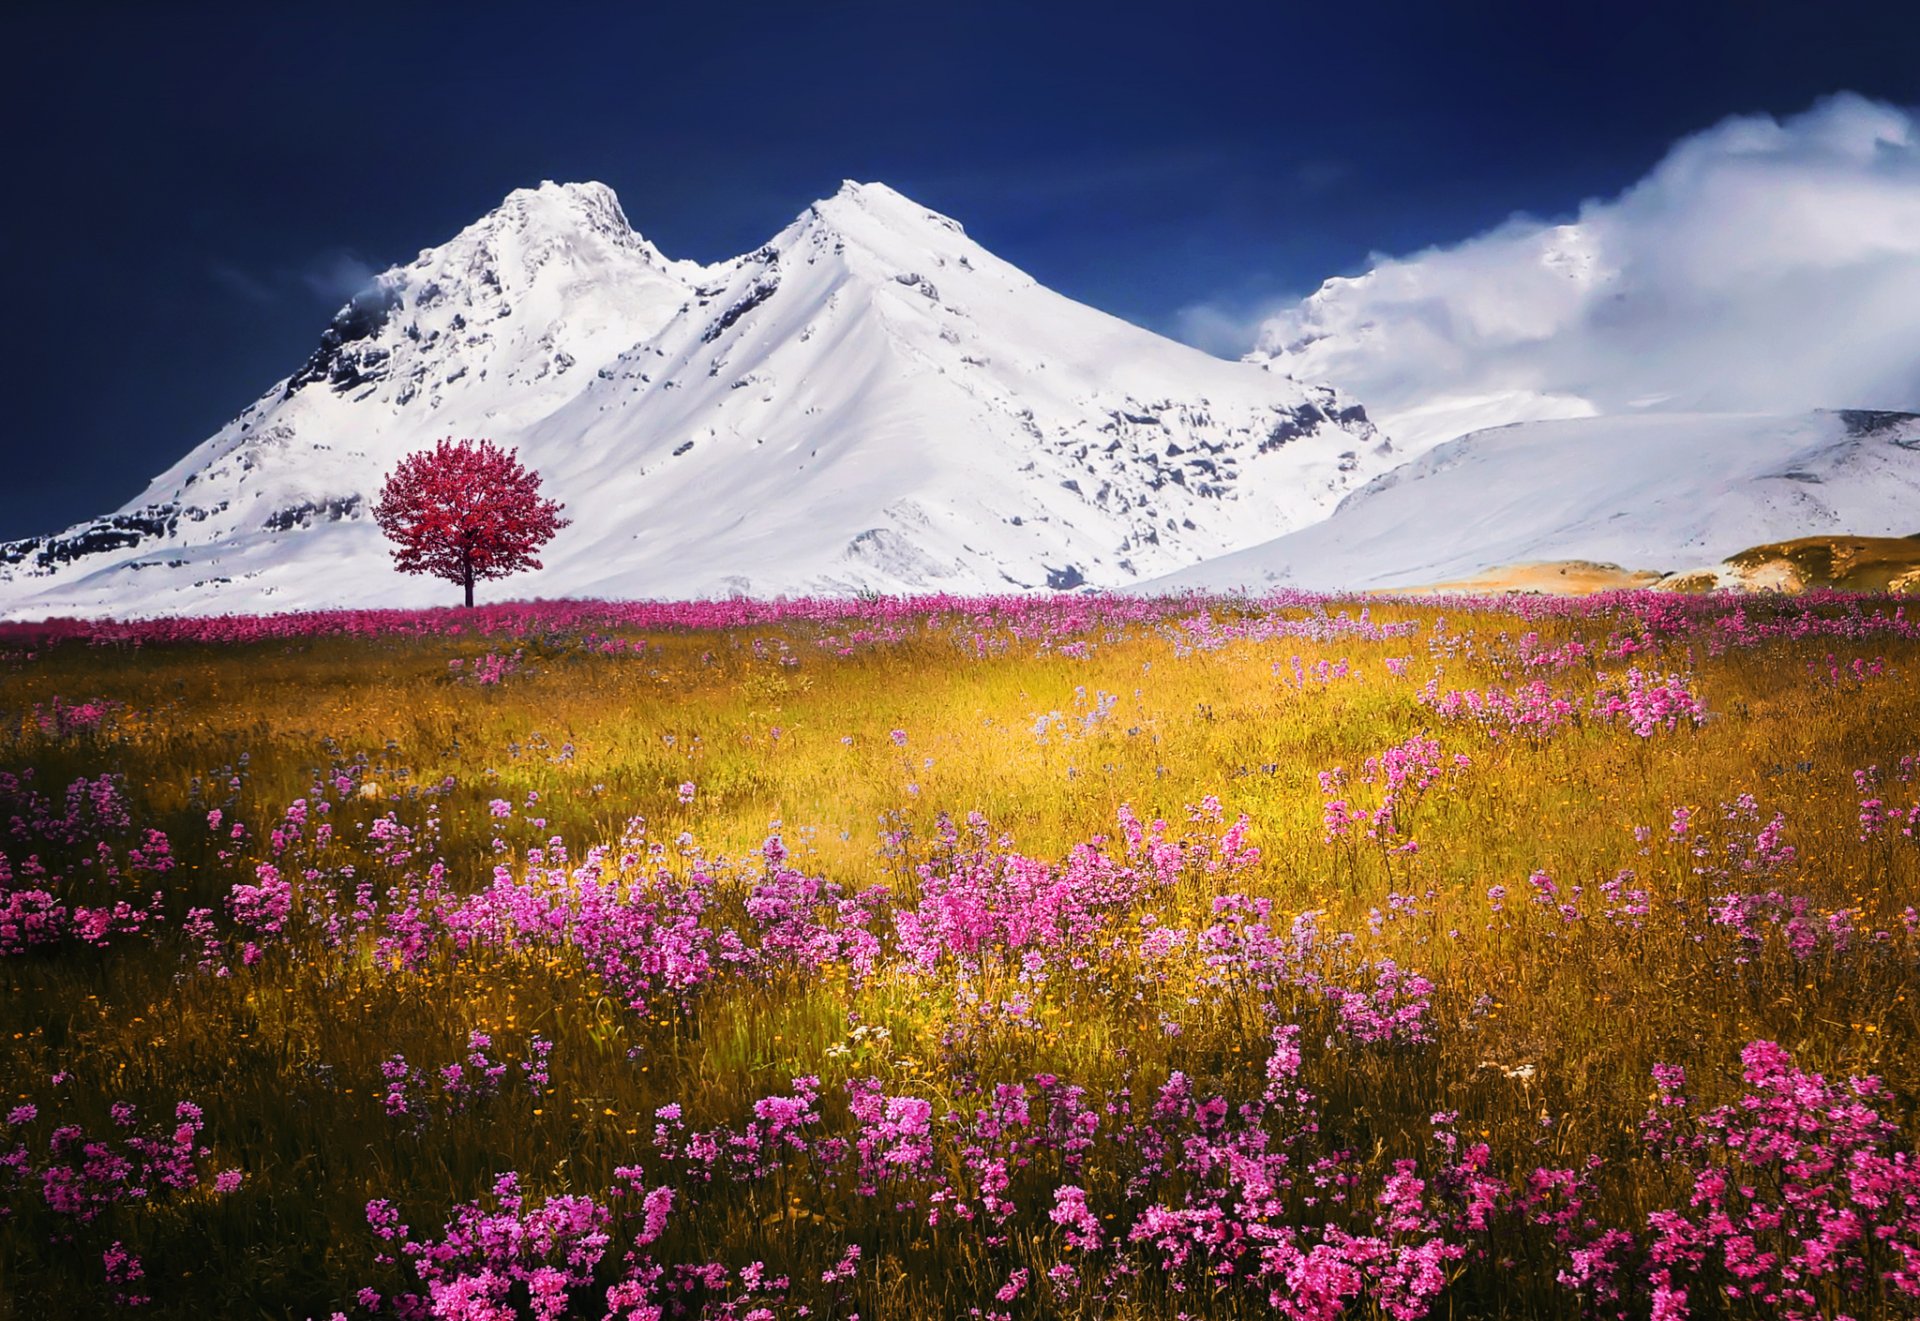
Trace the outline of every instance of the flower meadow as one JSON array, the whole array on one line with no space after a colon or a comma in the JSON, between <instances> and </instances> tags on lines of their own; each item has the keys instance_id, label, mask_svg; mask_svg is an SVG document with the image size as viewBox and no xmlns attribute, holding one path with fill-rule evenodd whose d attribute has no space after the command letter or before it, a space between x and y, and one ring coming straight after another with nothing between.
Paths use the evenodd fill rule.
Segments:
<instances>
[{"instance_id":1,"label":"flower meadow","mask_svg":"<svg viewBox=\"0 0 1920 1321\"><path fill-rule=\"evenodd\" d=\"M1004 598L536 605L0 627L0 1316L849 1320L856 1318L1863 1318L1920 1316L1920 620L1897 598L1618 595L1583 598Z\"/></svg>"}]
</instances>

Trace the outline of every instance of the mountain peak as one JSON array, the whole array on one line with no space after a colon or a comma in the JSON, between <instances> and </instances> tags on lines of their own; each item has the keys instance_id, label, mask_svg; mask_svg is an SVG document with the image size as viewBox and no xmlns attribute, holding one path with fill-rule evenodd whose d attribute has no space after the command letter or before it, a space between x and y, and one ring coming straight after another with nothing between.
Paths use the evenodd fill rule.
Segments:
<instances>
[{"instance_id":1,"label":"mountain peak","mask_svg":"<svg viewBox=\"0 0 1920 1321\"><path fill-rule=\"evenodd\" d=\"M523 187L510 191L508 198L551 198L585 204L609 204L618 207L618 198L610 186L597 181L568 182L562 183L547 179L530 188Z\"/></svg>"},{"instance_id":2,"label":"mountain peak","mask_svg":"<svg viewBox=\"0 0 1920 1321\"><path fill-rule=\"evenodd\" d=\"M549 180L509 192L499 205L437 247L422 250L415 261L390 277L421 290L429 301L459 291L467 301L490 302L506 299L546 282L618 285L637 279L651 284L664 275L676 284L685 283L700 271L697 263L670 260L630 225L613 188L595 181L559 183Z\"/></svg>"},{"instance_id":3,"label":"mountain peak","mask_svg":"<svg viewBox=\"0 0 1920 1321\"><path fill-rule=\"evenodd\" d=\"M862 182L851 179L843 179L833 199L844 199L861 205L883 205L897 203L913 206L918 205L894 188L879 182Z\"/></svg>"},{"instance_id":4,"label":"mountain peak","mask_svg":"<svg viewBox=\"0 0 1920 1321\"><path fill-rule=\"evenodd\" d=\"M698 264L670 261L631 227L611 187L597 182L548 182L511 191L498 206L437 247L423 249L412 263L385 271L337 312L309 361L285 382L286 398L324 381L334 392L373 390L397 407L421 397L437 409L440 388L498 372L523 386L562 374L583 357L603 358L659 331L684 301Z\"/></svg>"},{"instance_id":5,"label":"mountain peak","mask_svg":"<svg viewBox=\"0 0 1920 1321\"><path fill-rule=\"evenodd\" d=\"M819 218L841 232L877 226L898 235L921 236L940 233L964 235L964 228L959 222L918 202L883 183L849 180L844 180L835 194L814 204L806 215Z\"/></svg>"},{"instance_id":6,"label":"mountain peak","mask_svg":"<svg viewBox=\"0 0 1920 1321\"><path fill-rule=\"evenodd\" d=\"M454 241L477 241L501 234L538 234L544 236L592 235L621 248L643 247L655 251L631 226L612 187L596 181L559 183L546 179L536 186L512 189L498 206L461 231Z\"/></svg>"},{"instance_id":7,"label":"mountain peak","mask_svg":"<svg viewBox=\"0 0 1920 1321\"><path fill-rule=\"evenodd\" d=\"M864 182L848 178L842 181L832 198L826 201L844 200L858 204L873 203L882 203L890 199L913 205L912 201L897 190L881 182Z\"/></svg>"}]
</instances>

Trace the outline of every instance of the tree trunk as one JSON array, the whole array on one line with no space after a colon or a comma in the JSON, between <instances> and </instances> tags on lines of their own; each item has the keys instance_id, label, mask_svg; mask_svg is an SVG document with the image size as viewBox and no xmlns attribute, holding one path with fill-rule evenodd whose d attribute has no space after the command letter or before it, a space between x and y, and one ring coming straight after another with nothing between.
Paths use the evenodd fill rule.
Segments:
<instances>
[{"instance_id":1,"label":"tree trunk","mask_svg":"<svg viewBox=\"0 0 1920 1321\"><path fill-rule=\"evenodd\" d=\"M466 608L471 609L474 604L474 578L471 557L469 553L463 556L463 571Z\"/></svg>"}]
</instances>

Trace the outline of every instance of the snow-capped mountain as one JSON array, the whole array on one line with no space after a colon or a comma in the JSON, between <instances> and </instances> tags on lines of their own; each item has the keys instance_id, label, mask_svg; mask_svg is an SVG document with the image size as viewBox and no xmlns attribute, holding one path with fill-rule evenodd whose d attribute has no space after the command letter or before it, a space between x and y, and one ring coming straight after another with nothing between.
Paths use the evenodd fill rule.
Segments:
<instances>
[{"instance_id":1,"label":"snow-capped mountain","mask_svg":"<svg viewBox=\"0 0 1920 1321\"><path fill-rule=\"evenodd\" d=\"M1128 585L1308 524L1393 461L1362 409L1328 389L1206 355L1064 298L982 249L956 223L879 184L846 184L753 253L708 267L669 260L635 232L604 185L551 183L520 192L448 242L384 273L333 318L311 358L115 513L57 535L0 545L0 610L15 617L446 602L447 585L397 574L368 511L383 477L403 455L445 436L482 436L517 447L573 521L544 552L546 568L493 587L501 595L678 596L875 589L968 591Z\"/></svg>"},{"instance_id":2,"label":"snow-capped mountain","mask_svg":"<svg viewBox=\"0 0 1920 1321\"><path fill-rule=\"evenodd\" d=\"M1328 520L1169 576L1152 587L1257 590L1282 585L1321 589L1381 589L1458 582L1495 568L1554 561L1587 561L1662 572L1704 569L1757 544L1821 534L1900 536L1920 532L1920 414L1844 411L1794 415L1643 414L1523 423L1474 433L1434 447L1347 497Z\"/></svg>"}]
</instances>

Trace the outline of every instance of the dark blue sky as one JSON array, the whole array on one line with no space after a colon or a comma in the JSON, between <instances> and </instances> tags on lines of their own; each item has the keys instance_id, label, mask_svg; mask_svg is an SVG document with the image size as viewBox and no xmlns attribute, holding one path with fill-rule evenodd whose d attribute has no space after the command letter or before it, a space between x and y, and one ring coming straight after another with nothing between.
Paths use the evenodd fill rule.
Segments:
<instances>
[{"instance_id":1,"label":"dark blue sky","mask_svg":"<svg viewBox=\"0 0 1920 1321\"><path fill-rule=\"evenodd\" d=\"M300 361L355 280L448 237L516 187L548 178L610 183L636 226L671 256L711 260L752 248L844 177L883 181L961 220L984 245L1070 296L1171 334L1189 304L1253 307L1362 266L1368 254L1461 239L1519 210L1552 215L1632 182L1678 137L1738 111L1795 112L1842 88L1905 104L1920 103L1920 4L1719 0L1659 4L1447 1L1149 5L1052 3L522 4L100 5L12 1L0 17L9 201L0 204L10 294L0 364L7 403L0 537L50 530L117 505Z\"/></svg>"}]
</instances>

